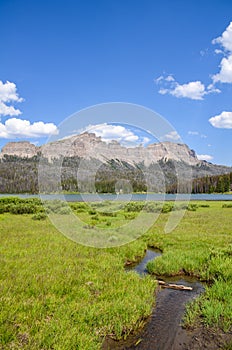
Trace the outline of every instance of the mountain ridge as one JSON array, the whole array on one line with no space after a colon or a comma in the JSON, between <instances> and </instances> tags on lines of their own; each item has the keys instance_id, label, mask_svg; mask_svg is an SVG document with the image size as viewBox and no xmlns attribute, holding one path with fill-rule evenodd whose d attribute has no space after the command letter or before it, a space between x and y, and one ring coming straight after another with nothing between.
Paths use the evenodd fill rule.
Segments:
<instances>
[{"instance_id":1,"label":"mountain ridge","mask_svg":"<svg viewBox=\"0 0 232 350\"><path fill-rule=\"evenodd\" d=\"M169 160L182 161L190 165L195 165L200 164L203 162L197 158L196 153L185 144L168 142L162 142L151 144L146 147L141 145L134 147L126 147L113 140L108 143L104 141L93 133L84 133L79 135L78 135L52 142L43 145L38 147L28 141L10 142L3 147L0 154L1 160L5 155L12 156L16 156L22 158L29 158L40 155L50 160L61 157L78 157L88 159L95 158L101 161L104 161L112 159L119 159L127 162L131 164L144 162L145 166L148 166L152 163L156 163L162 159Z\"/></svg>"},{"instance_id":2,"label":"mountain ridge","mask_svg":"<svg viewBox=\"0 0 232 350\"><path fill-rule=\"evenodd\" d=\"M48 143L39 147L27 141L9 142L2 149L0 155L0 193L28 193L69 191L92 192L114 192L117 186L126 190L163 192L174 193L178 192L189 193L192 189L193 180L196 179L232 173L232 168L207 162L198 159L195 152L184 144L165 142L152 144L146 147L140 146L127 148L114 141L108 143L103 141L93 133L84 133L83 134Z\"/></svg>"}]
</instances>

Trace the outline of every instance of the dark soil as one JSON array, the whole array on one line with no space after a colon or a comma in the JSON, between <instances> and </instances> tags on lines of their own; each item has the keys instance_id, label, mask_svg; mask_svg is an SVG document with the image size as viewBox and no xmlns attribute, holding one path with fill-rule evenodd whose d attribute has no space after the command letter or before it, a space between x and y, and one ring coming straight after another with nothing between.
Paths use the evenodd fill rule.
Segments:
<instances>
[{"instance_id":1,"label":"dark soil","mask_svg":"<svg viewBox=\"0 0 232 350\"><path fill-rule=\"evenodd\" d=\"M207 328L200 324L199 326L192 330L181 330L177 335L176 340L172 348L174 350L195 350L206 349L210 350L223 349L232 350L232 333L224 333L222 330L218 329Z\"/></svg>"},{"instance_id":2,"label":"dark soil","mask_svg":"<svg viewBox=\"0 0 232 350\"><path fill-rule=\"evenodd\" d=\"M203 325L199 325L192 330L186 330L182 328L177 332L174 340L172 345L168 342L161 345L152 345L152 340L149 345L146 340L147 339L143 339L138 335L133 337L133 342L132 339L125 341L116 341L110 338L106 339L103 345L103 350L165 350L202 350L200 349L213 350L221 349L228 350L232 350L232 333L224 333L222 330L218 329L207 328ZM153 337L157 336L154 333Z\"/></svg>"}]
</instances>

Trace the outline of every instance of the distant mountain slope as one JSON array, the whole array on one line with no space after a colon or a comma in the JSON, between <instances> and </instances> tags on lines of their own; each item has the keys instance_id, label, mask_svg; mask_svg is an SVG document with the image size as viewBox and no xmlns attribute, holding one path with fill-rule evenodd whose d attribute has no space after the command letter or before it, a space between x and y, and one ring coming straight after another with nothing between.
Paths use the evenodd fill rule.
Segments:
<instances>
[{"instance_id":1,"label":"distant mountain slope","mask_svg":"<svg viewBox=\"0 0 232 350\"><path fill-rule=\"evenodd\" d=\"M73 191L97 191L101 192L128 191L156 191L177 192L190 192L192 187L192 179L224 174L232 172L232 168L224 166L215 165L198 159L194 151L184 144L166 142L153 144L146 147L140 146L132 148L123 147L116 140L109 143L103 142L100 138L91 133L84 133L38 147L26 141L20 142L10 142L3 147L0 156L0 193L39 192L39 186L41 191L58 191L62 190ZM39 164L43 167L43 181L38 185L38 172Z\"/></svg>"},{"instance_id":2,"label":"distant mountain slope","mask_svg":"<svg viewBox=\"0 0 232 350\"><path fill-rule=\"evenodd\" d=\"M104 162L113 158L132 164L143 162L145 166L149 166L152 163L156 163L162 159L167 160L171 159L177 161L181 161L193 165L201 163L197 158L195 152L189 149L188 145L168 142L158 143L152 144L147 147L140 146L131 148L127 148L120 145L116 140L109 143L102 141L100 137L96 137L94 133L84 133L82 134L46 144L40 147L38 147L26 141L20 142L10 142L3 147L0 154L0 158L7 155L30 158L39 154L50 161L55 158L64 157L78 157L88 159L94 158Z\"/></svg>"}]
</instances>

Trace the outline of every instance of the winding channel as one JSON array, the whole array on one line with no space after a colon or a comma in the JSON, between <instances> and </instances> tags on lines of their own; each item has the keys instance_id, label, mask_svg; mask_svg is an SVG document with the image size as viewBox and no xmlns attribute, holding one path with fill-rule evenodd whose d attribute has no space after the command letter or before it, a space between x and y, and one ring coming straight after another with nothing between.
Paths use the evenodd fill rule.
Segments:
<instances>
[{"instance_id":1,"label":"winding channel","mask_svg":"<svg viewBox=\"0 0 232 350\"><path fill-rule=\"evenodd\" d=\"M108 338L102 349L119 350L130 350L134 349L141 350L180 350L186 349L185 342L188 335L186 330L181 327L181 322L184 315L186 303L192 300L204 291L204 287L198 280L184 276L179 276L174 278L162 278L162 280L168 283L182 284L183 285L193 287L192 291L168 289L159 287L156 296L156 302L151 315L148 319L144 328L136 334L128 336L126 340L116 341ZM146 266L149 261L161 255L161 253L154 250L148 249L145 256L137 265L128 267L125 270L132 269L142 275L147 273Z\"/></svg>"}]
</instances>

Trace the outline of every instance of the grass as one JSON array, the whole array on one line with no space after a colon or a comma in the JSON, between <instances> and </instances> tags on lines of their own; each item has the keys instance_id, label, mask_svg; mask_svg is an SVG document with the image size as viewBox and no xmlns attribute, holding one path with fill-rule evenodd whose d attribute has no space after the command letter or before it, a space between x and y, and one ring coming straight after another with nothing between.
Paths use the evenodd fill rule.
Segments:
<instances>
[{"instance_id":1,"label":"grass","mask_svg":"<svg viewBox=\"0 0 232 350\"><path fill-rule=\"evenodd\" d=\"M167 205L152 228L145 234L134 242L120 247L101 249L86 247L69 240L56 230L37 203L37 213L15 215L14 210L0 214L0 295L1 301L0 328L0 349L57 349L62 350L71 349L100 349L104 337L109 334L117 338L125 337L130 331L140 327L144 320L150 313L154 300L155 280L147 276L142 278L133 272L125 273L124 266L127 261L134 261L143 256L148 245L161 249L164 254L148 264L149 272L156 275L165 275L186 274L198 276L202 280L211 281L212 285L206 288L206 292L188 306L185 321L186 326L193 325L200 320L208 326L220 327L227 331L231 330L232 316L232 226L231 207L222 202L197 202L191 204L177 228L169 234L164 234L164 227L169 215ZM140 210L135 203L123 208L122 203L94 203L90 205L83 203L71 203L71 210L87 224L99 227L117 227L128 221L134 220ZM149 203L147 210L151 213L161 209L158 204ZM56 203L55 210L61 210L62 215L68 217L68 211ZM179 203L180 210L184 208L184 203ZM54 206L48 205L49 211L54 210Z\"/></svg>"},{"instance_id":2,"label":"grass","mask_svg":"<svg viewBox=\"0 0 232 350\"><path fill-rule=\"evenodd\" d=\"M160 275L175 275L184 274L198 277L200 280L210 282L210 286L206 287L206 292L195 301L188 306L185 318L185 325L190 326L194 325L199 317L204 324L208 326L216 326L221 328L225 331L231 330L232 318L232 222L232 218L230 212L230 206L220 202L211 202L209 208L201 202L195 212L186 211L184 218L178 227L169 235L164 235L162 232L165 220L164 216L161 216L157 227L152 229L147 235L148 244L159 247L163 252L162 256L147 264L148 269L151 274Z\"/></svg>"},{"instance_id":3,"label":"grass","mask_svg":"<svg viewBox=\"0 0 232 350\"><path fill-rule=\"evenodd\" d=\"M83 247L65 238L55 230L48 219L40 221L32 220L32 215L14 215L6 213L1 216L1 248L0 253L1 277L1 310L0 343L3 349L99 349L103 337L107 334L113 334L119 338L127 334L132 329L140 326L142 320L150 314L155 286L155 282L149 278L141 279L136 273L125 273L123 267L126 260L132 259L137 255L143 256L146 245L143 241L137 242L121 249L106 250Z\"/></svg>"}]
</instances>

